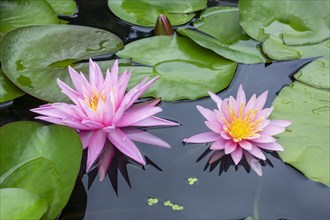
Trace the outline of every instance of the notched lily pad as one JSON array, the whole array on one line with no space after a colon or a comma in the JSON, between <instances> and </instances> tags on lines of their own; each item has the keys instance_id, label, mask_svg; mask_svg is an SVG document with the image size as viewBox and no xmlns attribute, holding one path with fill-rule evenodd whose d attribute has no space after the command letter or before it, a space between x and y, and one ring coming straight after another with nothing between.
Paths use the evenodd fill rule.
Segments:
<instances>
[{"instance_id":1,"label":"notched lily pad","mask_svg":"<svg viewBox=\"0 0 330 220\"><path fill-rule=\"evenodd\" d=\"M25 94L25 93L14 85L4 74L1 68L0 70L0 103L12 100L21 96Z\"/></svg>"},{"instance_id":2,"label":"notched lily pad","mask_svg":"<svg viewBox=\"0 0 330 220\"><path fill-rule=\"evenodd\" d=\"M132 67L133 74L128 87L132 87L144 78L148 76L152 77L159 76L159 78L142 96L147 97L151 96L157 98L161 98L165 101L173 101L185 99L193 100L208 95L207 91L211 91L216 93L226 88L229 84L234 74L237 64L231 61L225 59L209 50L203 48L193 42L190 39L176 36L158 36L150 38L142 39L129 44L122 50L117 53L118 56L125 58L131 58L136 62L150 67L144 67L138 66Z\"/></svg>"},{"instance_id":3,"label":"notched lily pad","mask_svg":"<svg viewBox=\"0 0 330 220\"><path fill-rule=\"evenodd\" d=\"M73 0L47 0L48 2L52 7L56 13L60 15L64 15L69 16L74 15L75 11L76 13L76 8L77 6L75 1Z\"/></svg>"},{"instance_id":4,"label":"notched lily pad","mask_svg":"<svg viewBox=\"0 0 330 220\"><path fill-rule=\"evenodd\" d=\"M159 15L162 14L166 15L170 21L172 25L180 25L186 23L192 19L195 15L195 11L201 10L205 8L207 4L207 0L189 0L181 1L171 0L173 1L165 0L108 0L108 5L111 11L117 16L121 19L130 23L142 26L154 26L156 22Z\"/></svg>"},{"instance_id":5,"label":"notched lily pad","mask_svg":"<svg viewBox=\"0 0 330 220\"><path fill-rule=\"evenodd\" d=\"M71 83L67 68L69 64L77 70L88 74L88 63L86 60L90 57L113 53L117 51L123 47L123 42L116 36L109 32L95 28L70 25L46 25L44 26L35 26L27 27L15 30L5 35L0 44L1 47L0 56L3 72L14 84L27 93L38 98L51 102L64 101L68 101L67 97L61 93L59 88L56 83L56 79L60 79L70 85ZM103 69L110 68L113 61L104 61L98 63ZM83 63L79 61L85 60Z\"/></svg>"},{"instance_id":6,"label":"notched lily pad","mask_svg":"<svg viewBox=\"0 0 330 220\"><path fill-rule=\"evenodd\" d=\"M330 102L329 98L330 94L329 90L318 89L295 81L291 86L283 88L275 100L273 104L275 108L271 116L271 119L288 119L292 121L292 125L283 133L278 136L278 142L284 147L284 151L279 153L280 158L285 162L290 164L299 170L310 179L324 184L330 186L329 174L330 158L329 160L330 150L330 130L329 126L330 116Z\"/></svg>"}]
</instances>

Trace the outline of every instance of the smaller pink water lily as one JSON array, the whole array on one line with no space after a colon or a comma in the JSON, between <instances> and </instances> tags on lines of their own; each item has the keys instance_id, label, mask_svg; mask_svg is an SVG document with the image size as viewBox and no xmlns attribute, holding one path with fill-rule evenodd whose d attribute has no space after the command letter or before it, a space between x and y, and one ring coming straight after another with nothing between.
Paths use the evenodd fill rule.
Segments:
<instances>
[{"instance_id":1,"label":"smaller pink water lily","mask_svg":"<svg viewBox=\"0 0 330 220\"><path fill-rule=\"evenodd\" d=\"M268 91L264 92L257 98L255 94L247 101L242 85L240 85L238 91L236 99L231 96L223 100L219 97L211 92L208 93L212 99L217 105L218 109L210 110L197 105L199 111L206 119L205 124L211 131L195 135L182 141L189 143L202 143L213 142L210 148L214 152L208 163L212 163L224 156L229 154L236 165L245 157L246 160L250 166L258 175L262 176L262 169L259 160L266 160L266 157L262 150L275 151L283 151L283 147L279 144L273 136L282 132L292 123L286 120L271 120L267 119L273 111L273 107L263 109L268 95Z\"/></svg>"},{"instance_id":2,"label":"smaller pink water lily","mask_svg":"<svg viewBox=\"0 0 330 220\"><path fill-rule=\"evenodd\" d=\"M65 125L77 130L81 138L84 149L87 149L87 172L98 159L98 171L100 180L103 181L114 155L114 147L118 149L124 154L141 164L145 165L146 163L139 150L133 142L134 141L170 148L169 144L157 137L137 127L164 126L175 126L179 124L153 116L163 110L156 106L160 100L158 99L139 103L135 103L138 98L157 80L157 77L152 79L148 82L148 77L144 79L125 94L131 73L124 71L119 77L118 72L118 64L117 60L112 67L111 72L107 70L105 80L99 66L90 59L89 64L89 82L82 73L78 73L69 66L69 73L75 90L70 87L58 79L57 82L63 93L70 98L73 104L61 103L56 103L43 105L38 108L30 109L34 112L43 115L35 118L57 124Z\"/></svg>"}]
</instances>

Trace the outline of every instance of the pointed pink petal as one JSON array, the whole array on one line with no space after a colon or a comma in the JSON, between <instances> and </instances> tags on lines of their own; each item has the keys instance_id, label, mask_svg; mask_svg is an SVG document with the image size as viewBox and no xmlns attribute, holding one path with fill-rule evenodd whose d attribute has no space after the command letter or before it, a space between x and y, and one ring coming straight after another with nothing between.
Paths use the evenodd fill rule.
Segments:
<instances>
[{"instance_id":1,"label":"pointed pink petal","mask_svg":"<svg viewBox=\"0 0 330 220\"><path fill-rule=\"evenodd\" d=\"M177 126L181 124L167 120L153 116L144 120L137 122L131 125L134 126L148 127L153 126Z\"/></svg>"},{"instance_id":2,"label":"pointed pink petal","mask_svg":"<svg viewBox=\"0 0 330 220\"><path fill-rule=\"evenodd\" d=\"M115 111L114 106L112 106L111 102L111 98L109 94L106 98L105 105L107 107L104 107L103 112L103 124L106 126L113 124L112 123L113 116L115 112L113 111Z\"/></svg>"},{"instance_id":3,"label":"pointed pink petal","mask_svg":"<svg viewBox=\"0 0 330 220\"><path fill-rule=\"evenodd\" d=\"M68 66L68 70L70 75L71 80L75 88L78 93L82 94L82 90L81 87L84 82L80 74L75 71L71 66Z\"/></svg>"},{"instance_id":4,"label":"pointed pink petal","mask_svg":"<svg viewBox=\"0 0 330 220\"><path fill-rule=\"evenodd\" d=\"M88 130L100 129L104 127L104 125L100 123L90 120L84 120L86 119L82 120L81 124L87 126L89 129Z\"/></svg>"},{"instance_id":5,"label":"pointed pink petal","mask_svg":"<svg viewBox=\"0 0 330 220\"><path fill-rule=\"evenodd\" d=\"M272 112L274 108L272 106L271 108L267 108L260 111L256 114L255 119L256 120L260 119L261 118L265 119L269 117L269 116Z\"/></svg>"},{"instance_id":6,"label":"pointed pink petal","mask_svg":"<svg viewBox=\"0 0 330 220\"><path fill-rule=\"evenodd\" d=\"M273 143L258 143L257 146L266 150L275 151L283 151L284 149L279 143L275 142Z\"/></svg>"},{"instance_id":7,"label":"pointed pink petal","mask_svg":"<svg viewBox=\"0 0 330 220\"><path fill-rule=\"evenodd\" d=\"M155 99L153 100L147 101L139 103L133 105L128 109L127 109L125 113L130 113L138 110L142 110L146 108L148 108L155 107L160 101L160 99Z\"/></svg>"},{"instance_id":8,"label":"pointed pink petal","mask_svg":"<svg viewBox=\"0 0 330 220\"><path fill-rule=\"evenodd\" d=\"M81 96L78 92L77 92L61 81L62 80L57 79L57 83L58 85L61 89L64 94L68 96L69 99L70 97L70 101L71 100L75 103L77 103L77 99L82 97Z\"/></svg>"},{"instance_id":9,"label":"pointed pink petal","mask_svg":"<svg viewBox=\"0 0 330 220\"><path fill-rule=\"evenodd\" d=\"M139 150L136 146L127 136L123 131L117 128L112 132L109 132L107 136L111 143L124 154L127 156L140 163L143 165L147 164L146 163Z\"/></svg>"},{"instance_id":10,"label":"pointed pink petal","mask_svg":"<svg viewBox=\"0 0 330 220\"><path fill-rule=\"evenodd\" d=\"M243 151L241 148L237 147L236 150L231 153L231 156L236 166L240 161L242 159Z\"/></svg>"},{"instance_id":11,"label":"pointed pink petal","mask_svg":"<svg viewBox=\"0 0 330 220\"><path fill-rule=\"evenodd\" d=\"M210 149L213 150L223 150L225 147L225 145L227 141L223 139L220 137L219 138L219 139L214 142L211 146Z\"/></svg>"},{"instance_id":12,"label":"pointed pink petal","mask_svg":"<svg viewBox=\"0 0 330 220\"><path fill-rule=\"evenodd\" d=\"M248 151L250 154L254 156L263 160L266 160L266 157L262 151L255 145L253 145L251 150Z\"/></svg>"},{"instance_id":13,"label":"pointed pink petal","mask_svg":"<svg viewBox=\"0 0 330 220\"><path fill-rule=\"evenodd\" d=\"M221 110L222 99L220 97L213 93L209 91L208 92L208 93L213 101L217 104L218 109Z\"/></svg>"},{"instance_id":14,"label":"pointed pink petal","mask_svg":"<svg viewBox=\"0 0 330 220\"><path fill-rule=\"evenodd\" d=\"M65 123L63 123L63 120L59 118L50 117L46 116L38 116L34 118L36 119L46 121L54 124L65 125Z\"/></svg>"},{"instance_id":15,"label":"pointed pink petal","mask_svg":"<svg viewBox=\"0 0 330 220\"><path fill-rule=\"evenodd\" d=\"M92 61L92 59L89 59L89 80L90 84L100 92L104 83L104 80L102 72L100 68L96 62Z\"/></svg>"},{"instance_id":16,"label":"pointed pink petal","mask_svg":"<svg viewBox=\"0 0 330 220\"><path fill-rule=\"evenodd\" d=\"M262 110L265 104L267 99L268 91L266 91L263 93L256 99L254 107L255 109Z\"/></svg>"},{"instance_id":17,"label":"pointed pink petal","mask_svg":"<svg viewBox=\"0 0 330 220\"><path fill-rule=\"evenodd\" d=\"M225 145L225 154L229 154L233 152L237 147L237 143L231 140L229 140Z\"/></svg>"},{"instance_id":18,"label":"pointed pink petal","mask_svg":"<svg viewBox=\"0 0 330 220\"><path fill-rule=\"evenodd\" d=\"M209 121L205 121L206 126L211 130L215 132L220 134L221 131L223 131L223 127L219 122Z\"/></svg>"},{"instance_id":19,"label":"pointed pink petal","mask_svg":"<svg viewBox=\"0 0 330 220\"><path fill-rule=\"evenodd\" d=\"M119 100L117 101L121 102L123 98L128 85L129 79L130 81L131 73L131 72L124 71L121 75L118 81L118 96Z\"/></svg>"},{"instance_id":20,"label":"pointed pink petal","mask_svg":"<svg viewBox=\"0 0 330 220\"><path fill-rule=\"evenodd\" d=\"M254 93L246 105L244 111L244 116L251 110L254 108L255 103L256 99L256 95Z\"/></svg>"},{"instance_id":21,"label":"pointed pink petal","mask_svg":"<svg viewBox=\"0 0 330 220\"><path fill-rule=\"evenodd\" d=\"M239 141L239 144L243 149L247 150L251 150L252 148L252 144L248 141L244 140L240 140L242 141Z\"/></svg>"},{"instance_id":22,"label":"pointed pink petal","mask_svg":"<svg viewBox=\"0 0 330 220\"><path fill-rule=\"evenodd\" d=\"M201 106L196 106L199 112L209 121L217 121L217 119L216 114L212 111L208 109L204 108Z\"/></svg>"},{"instance_id":23,"label":"pointed pink petal","mask_svg":"<svg viewBox=\"0 0 330 220\"><path fill-rule=\"evenodd\" d=\"M223 139L227 140L231 140L232 138L226 133L228 132L222 131L221 130L220 134Z\"/></svg>"},{"instance_id":24,"label":"pointed pink petal","mask_svg":"<svg viewBox=\"0 0 330 220\"><path fill-rule=\"evenodd\" d=\"M208 162L210 164L214 163L216 161L224 156L225 154L223 150L219 151L215 151L211 157L210 158Z\"/></svg>"},{"instance_id":25,"label":"pointed pink petal","mask_svg":"<svg viewBox=\"0 0 330 220\"><path fill-rule=\"evenodd\" d=\"M163 110L159 107L145 107L147 108L136 109L138 110L133 110L128 113L124 113L117 123L116 124L117 127L126 127L131 125L135 123L146 119L162 111Z\"/></svg>"},{"instance_id":26,"label":"pointed pink petal","mask_svg":"<svg viewBox=\"0 0 330 220\"><path fill-rule=\"evenodd\" d=\"M233 107L236 116L238 116L239 111L240 107L240 104L237 103L235 99L231 96L229 98L229 111L227 110L228 113L227 116L229 119L229 113L232 109Z\"/></svg>"},{"instance_id":27,"label":"pointed pink petal","mask_svg":"<svg viewBox=\"0 0 330 220\"><path fill-rule=\"evenodd\" d=\"M83 149L86 149L88 146L90 142L92 136L94 132L92 131L80 131L79 134L81 141L82 141Z\"/></svg>"},{"instance_id":28,"label":"pointed pink petal","mask_svg":"<svg viewBox=\"0 0 330 220\"><path fill-rule=\"evenodd\" d=\"M262 135L261 137L256 138L250 141L252 141L256 143L271 143L276 142L276 139L274 137L266 135Z\"/></svg>"},{"instance_id":29,"label":"pointed pink petal","mask_svg":"<svg viewBox=\"0 0 330 220\"><path fill-rule=\"evenodd\" d=\"M264 134L270 135L270 136L278 134L283 132L284 130L285 132L285 128L283 127L278 126L274 125L269 125L265 127L262 132Z\"/></svg>"},{"instance_id":30,"label":"pointed pink petal","mask_svg":"<svg viewBox=\"0 0 330 220\"><path fill-rule=\"evenodd\" d=\"M245 107L246 101L246 99L245 92L244 92L242 84L240 84L237 95L236 99L236 103L237 101L238 105L241 105L243 103Z\"/></svg>"},{"instance_id":31,"label":"pointed pink petal","mask_svg":"<svg viewBox=\"0 0 330 220\"><path fill-rule=\"evenodd\" d=\"M115 152L114 146L109 142L107 141L105 145L104 149L98 161L98 169L99 181L103 181L105 177L111 163Z\"/></svg>"},{"instance_id":32,"label":"pointed pink petal","mask_svg":"<svg viewBox=\"0 0 330 220\"><path fill-rule=\"evenodd\" d=\"M247 162L254 171L260 176L262 176L262 169L260 164L258 160L253 157L252 155L245 151L244 150L244 155L246 159Z\"/></svg>"},{"instance_id":33,"label":"pointed pink petal","mask_svg":"<svg viewBox=\"0 0 330 220\"><path fill-rule=\"evenodd\" d=\"M290 126L292 123L291 121L285 120L273 120L272 119L271 124L274 125L280 126L285 128L286 127Z\"/></svg>"},{"instance_id":34,"label":"pointed pink petal","mask_svg":"<svg viewBox=\"0 0 330 220\"><path fill-rule=\"evenodd\" d=\"M30 111L43 115L51 117L62 118L62 119L68 117L74 117L74 115L71 116L70 113L72 113L71 106L67 104L63 103L62 102L59 110L58 106L56 106L53 104L51 104L43 105L38 108L36 108L30 109ZM60 103L56 103L56 104L60 104Z\"/></svg>"},{"instance_id":35,"label":"pointed pink petal","mask_svg":"<svg viewBox=\"0 0 330 220\"><path fill-rule=\"evenodd\" d=\"M89 143L88 148L87 161L86 172L88 172L90 168L91 168L95 161L103 150L106 139L106 132L105 132L101 130L97 130L95 131L94 131Z\"/></svg>"},{"instance_id":36,"label":"pointed pink petal","mask_svg":"<svg viewBox=\"0 0 330 220\"><path fill-rule=\"evenodd\" d=\"M211 132L206 132L198 134L188 138L183 139L183 142L190 143L205 143L215 141L219 139L219 134L218 134L214 132L210 131Z\"/></svg>"},{"instance_id":37,"label":"pointed pink petal","mask_svg":"<svg viewBox=\"0 0 330 220\"><path fill-rule=\"evenodd\" d=\"M170 148L170 146L168 143L161 139L147 132L136 128L130 127L126 128L123 128L122 130L127 136L129 138L134 141L145 143L149 144L163 147L168 148Z\"/></svg>"}]
</instances>

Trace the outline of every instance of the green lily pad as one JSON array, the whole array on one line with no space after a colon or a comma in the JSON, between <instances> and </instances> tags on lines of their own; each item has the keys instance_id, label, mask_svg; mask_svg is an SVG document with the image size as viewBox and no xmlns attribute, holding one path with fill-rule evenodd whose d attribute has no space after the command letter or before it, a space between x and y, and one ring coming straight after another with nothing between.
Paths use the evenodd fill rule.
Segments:
<instances>
[{"instance_id":1,"label":"green lily pad","mask_svg":"<svg viewBox=\"0 0 330 220\"><path fill-rule=\"evenodd\" d=\"M50 4L57 14L71 16L69 15L74 15L74 14L76 11L76 2L73 0L47 0L49 4Z\"/></svg>"},{"instance_id":2,"label":"green lily pad","mask_svg":"<svg viewBox=\"0 0 330 220\"><path fill-rule=\"evenodd\" d=\"M47 202L41 198L37 195L24 189L16 188L2 188L0 191L0 200L1 204L0 209L0 219L40 219L47 210Z\"/></svg>"},{"instance_id":3,"label":"green lily pad","mask_svg":"<svg viewBox=\"0 0 330 220\"><path fill-rule=\"evenodd\" d=\"M299 170L310 179L324 184L330 186L329 174L330 158L329 160L330 150L330 130L329 126L330 116L330 102L329 98L330 94L329 90L318 89L298 82L295 82L290 86L283 88L273 103L274 109L270 119L287 119L292 121L292 125L283 133L278 136L278 142L284 147L284 151L279 153L280 158L285 162L290 164Z\"/></svg>"},{"instance_id":4,"label":"green lily pad","mask_svg":"<svg viewBox=\"0 0 330 220\"><path fill-rule=\"evenodd\" d=\"M289 0L278 0L274 1L264 0L247 0L243 1L239 1L240 23L246 33L251 37L262 42L266 40L271 35L281 38L286 45L296 45L316 43L324 40L329 37L330 25L329 10L330 12L330 2L322 0L305 1Z\"/></svg>"},{"instance_id":5,"label":"green lily pad","mask_svg":"<svg viewBox=\"0 0 330 220\"><path fill-rule=\"evenodd\" d=\"M18 89L3 73L1 68L0 71L0 103L12 100L21 96L25 94L22 90Z\"/></svg>"},{"instance_id":6,"label":"green lily pad","mask_svg":"<svg viewBox=\"0 0 330 220\"><path fill-rule=\"evenodd\" d=\"M1 151L0 160L0 184L1 188L10 188L14 187L25 189L36 194L41 198L47 201L48 205L48 209L44 219L54 219L64 207L68 200L72 191L80 167L80 163L82 152L82 147L80 139L76 132L68 127L56 125L47 126L34 122L15 122L6 125L0 128L0 147Z\"/></svg>"},{"instance_id":7,"label":"green lily pad","mask_svg":"<svg viewBox=\"0 0 330 220\"><path fill-rule=\"evenodd\" d=\"M313 57L322 56L297 72L294 76L296 80L315 87L325 89L330 89L330 48L329 50L330 41L329 39L319 43L310 45L292 46L288 46L283 44L280 39L275 37L271 36L262 44L262 48L265 53L271 58L277 60L287 60L303 58L309 58Z\"/></svg>"},{"instance_id":8,"label":"green lily pad","mask_svg":"<svg viewBox=\"0 0 330 220\"><path fill-rule=\"evenodd\" d=\"M226 58L238 62L247 64L265 62L265 59L258 49L260 42L253 40L246 35L239 24L239 12L237 7L212 7L203 12L198 20L193 24L200 32L195 31L188 29L182 29L178 30L179 33L189 37L198 44L217 53ZM207 35L203 34L202 32L206 33Z\"/></svg>"},{"instance_id":9,"label":"green lily pad","mask_svg":"<svg viewBox=\"0 0 330 220\"><path fill-rule=\"evenodd\" d=\"M211 51L198 45L188 38L173 36L155 36L157 37L148 38L136 41L125 46L125 48L117 53L118 57L128 58L132 58L134 62L146 65L151 67L132 67L133 73L129 85L131 87L136 84L144 78L148 76L152 77L159 76L159 79L144 93L144 97L150 97L161 98L165 101L173 101L185 99L193 100L208 95L207 91L211 91L216 93L226 88L229 84L234 74L237 64L231 61L225 59Z\"/></svg>"},{"instance_id":10,"label":"green lily pad","mask_svg":"<svg viewBox=\"0 0 330 220\"><path fill-rule=\"evenodd\" d=\"M0 32L6 33L17 28L33 25L44 24L59 24L59 20L55 12L46 0L0 0Z\"/></svg>"},{"instance_id":11,"label":"green lily pad","mask_svg":"<svg viewBox=\"0 0 330 220\"><path fill-rule=\"evenodd\" d=\"M106 31L94 28L70 25L47 25L43 26L34 26L17 29L5 35L0 43L0 47L3 48L0 52L0 58L2 65L3 72L14 84L27 93L38 98L51 102L64 101L69 101L65 95L60 92L60 88L57 85L56 80L60 79L71 86L71 82L67 68L70 65L78 71L88 73L88 62L78 62L90 57L112 53L123 47L123 43L118 37L111 33ZM104 68L110 68L113 61L98 63Z\"/></svg>"},{"instance_id":12,"label":"green lily pad","mask_svg":"<svg viewBox=\"0 0 330 220\"><path fill-rule=\"evenodd\" d=\"M186 23L192 19L195 15L195 11L201 10L205 8L207 4L207 0L190 0L180 1L158 0L157 1L153 0L108 0L108 5L111 11L117 16L121 19L136 25L145 26L155 26L157 19L160 14L166 15L170 21L172 25L180 25Z\"/></svg>"}]
</instances>

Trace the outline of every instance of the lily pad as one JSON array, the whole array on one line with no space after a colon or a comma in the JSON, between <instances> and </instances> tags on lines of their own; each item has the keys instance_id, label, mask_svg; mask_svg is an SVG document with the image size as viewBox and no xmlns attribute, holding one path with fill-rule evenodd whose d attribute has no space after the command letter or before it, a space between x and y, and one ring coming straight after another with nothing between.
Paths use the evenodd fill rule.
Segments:
<instances>
[{"instance_id":1,"label":"lily pad","mask_svg":"<svg viewBox=\"0 0 330 220\"><path fill-rule=\"evenodd\" d=\"M76 2L73 0L47 0L49 4L50 4L57 14L71 16L69 15L74 15L76 11Z\"/></svg>"},{"instance_id":2,"label":"lily pad","mask_svg":"<svg viewBox=\"0 0 330 220\"><path fill-rule=\"evenodd\" d=\"M201 46L211 50L228 59L241 63L245 63L247 64L265 62L264 58L258 49L260 42L253 40L246 35L239 24L239 12L237 7L212 7L203 12L198 20L192 24L201 32L199 32L188 29L180 29L178 32L190 38ZM203 34L202 32L206 33L207 35Z\"/></svg>"},{"instance_id":3,"label":"lily pad","mask_svg":"<svg viewBox=\"0 0 330 220\"><path fill-rule=\"evenodd\" d=\"M0 70L0 103L12 100L21 96L25 94L22 90L18 89L3 73L1 69Z\"/></svg>"},{"instance_id":4,"label":"lily pad","mask_svg":"<svg viewBox=\"0 0 330 220\"><path fill-rule=\"evenodd\" d=\"M1 204L0 209L0 219L40 219L47 210L47 202L39 197L39 196L33 193L23 189L17 188L2 188L0 191L0 200Z\"/></svg>"},{"instance_id":5,"label":"lily pad","mask_svg":"<svg viewBox=\"0 0 330 220\"><path fill-rule=\"evenodd\" d=\"M119 0L108 0L108 5L110 9L115 15L121 19L136 25L145 26L155 26L157 19L160 14L166 15L170 21L172 25L180 25L188 22L195 16L195 12L201 10L205 8L207 4L207 0L186 0L184 1L170 0Z\"/></svg>"},{"instance_id":6,"label":"lily pad","mask_svg":"<svg viewBox=\"0 0 330 220\"><path fill-rule=\"evenodd\" d=\"M116 52L123 47L123 43L118 37L111 33L106 31L94 28L70 25L47 25L43 26L34 26L17 29L5 35L0 43L1 48L3 48L0 52L0 56L3 72L14 84L27 93L40 99L51 102L64 101L68 101L67 97L61 93L55 80L60 79L71 86L71 82L67 68L69 65L74 67L78 71L88 73L88 62L87 58ZM104 68L110 68L112 61L98 62ZM86 60L83 62L79 61Z\"/></svg>"},{"instance_id":7,"label":"lily pad","mask_svg":"<svg viewBox=\"0 0 330 220\"><path fill-rule=\"evenodd\" d=\"M18 28L32 25L45 24L59 24L59 20L55 12L46 0L0 0L0 32L5 33Z\"/></svg>"},{"instance_id":8,"label":"lily pad","mask_svg":"<svg viewBox=\"0 0 330 220\"><path fill-rule=\"evenodd\" d=\"M41 198L47 201L48 205L48 209L45 218L48 219L54 219L64 207L69 198L79 171L82 152L82 147L80 139L75 131L64 126L55 125L47 126L34 122L15 122L6 125L0 128L1 153L0 158L0 184L2 188L9 188L14 187L25 189L36 194Z\"/></svg>"},{"instance_id":9,"label":"lily pad","mask_svg":"<svg viewBox=\"0 0 330 220\"><path fill-rule=\"evenodd\" d=\"M207 91L211 91L216 93L226 88L229 84L234 74L237 64L221 57L213 52L198 45L188 38L176 36L155 36L157 37L148 38L136 41L129 44L122 50L117 53L118 57L129 58L136 62L150 67L144 67L138 66L132 68L133 73L129 85L131 87L136 84L142 79L147 76L154 77L159 75L159 79L144 93L144 97L151 96L157 98L161 98L165 101L173 101L185 99L193 100L208 95Z\"/></svg>"},{"instance_id":10,"label":"lily pad","mask_svg":"<svg viewBox=\"0 0 330 220\"><path fill-rule=\"evenodd\" d=\"M330 2L322 0L305 1L289 0L278 0L274 1L264 0L248 0L244 1L239 1L240 23L246 33L251 37L262 42L266 40L271 35L281 38L286 45L296 45L317 43L326 39L329 37L330 25L329 10L330 12Z\"/></svg>"},{"instance_id":11,"label":"lily pad","mask_svg":"<svg viewBox=\"0 0 330 220\"><path fill-rule=\"evenodd\" d=\"M330 89L330 45L330 41L329 39L319 43L310 45L292 46L288 46L283 44L279 38L273 37L269 37L262 45L263 51L271 58L277 60L287 60L303 58L310 58L315 57L322 56L297 72L294 76L296 80L315 87L325 89Z\"/></svg>"},{"instance_id":12,"label":"lily pad","mask_svg":"<svg viewBox=\"0 0 330 220\"><path fill-rule=\"evenodd\" d=\"M279 153L280 158L285 162L290 164L299 170L310 179L324 184L330 186L329 174L330 158L329 160L330 150L330 130L329 126L330 116L330 102L329 98L330 94L329 90L318 89L298 82L295 82L287 87L283 88L273 103L274 109L270 119L287 119L292 121L292 125L283 133L278 136L278 142L284 147L284 151Z\"/></svg>"}]
</instances>

